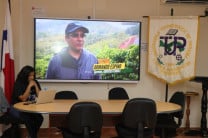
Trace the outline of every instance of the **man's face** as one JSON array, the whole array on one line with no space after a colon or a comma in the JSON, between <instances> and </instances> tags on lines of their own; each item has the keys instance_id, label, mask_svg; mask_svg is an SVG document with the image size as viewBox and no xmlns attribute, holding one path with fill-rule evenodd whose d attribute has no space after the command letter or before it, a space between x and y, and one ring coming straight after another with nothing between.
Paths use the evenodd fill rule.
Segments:
<instances>
[{"instance_id":1,"label":"man's face","mask_svg":"<svg viewBox=\"0 0 208 138\"><path fill-rule=\"evenodd\" d=\"M72 50L76 52L80 52L83 48L84 42L85 33L80 29L76 30L75 32L68 34L65 38L66 42L67 42L71 49Z\"/></svg>"}]
</instances>

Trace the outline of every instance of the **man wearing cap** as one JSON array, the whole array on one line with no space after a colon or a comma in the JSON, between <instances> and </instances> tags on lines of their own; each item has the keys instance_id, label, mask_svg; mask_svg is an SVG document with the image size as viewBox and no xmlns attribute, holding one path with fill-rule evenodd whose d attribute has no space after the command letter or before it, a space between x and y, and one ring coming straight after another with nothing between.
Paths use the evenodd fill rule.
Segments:
<instances>
[{"instance_id":1,"label":"man wearing cap","mask_svg":"<svg viewBox=\"0 0 208 138\"><path fill-rule=\"evenodd\" d=\"M98 63L98 61L96 57L91 53L82 47L84 47L84 38L87 32L89 34L89 30L85 27L76 23L71 23L69 24L68 24L65 30L65 40L69 46L64 48L61 52L57 54L50 60L48 68L46 74L46 78L48 79L52 79L73 80L80 79L87 80L91 79L94 80L99 79L99 75L94 74L93 69L93 65Z\"/></svg>"}]
</instances>

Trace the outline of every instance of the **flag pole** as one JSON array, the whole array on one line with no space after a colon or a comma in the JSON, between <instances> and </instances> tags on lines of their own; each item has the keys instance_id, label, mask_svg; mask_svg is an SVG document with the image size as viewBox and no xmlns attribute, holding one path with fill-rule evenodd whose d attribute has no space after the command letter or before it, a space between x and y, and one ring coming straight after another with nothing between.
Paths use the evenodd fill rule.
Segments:
<instances>
[{"instance_id":1,"label":"flag pole","mask_svg":"<svg viewBox=\"0 0 208 138\"><path fill-rule=\"evenodd\" d=\"M8 0L9 8L10 14L11 12L11 4L10 0Z\"/></svg>"},{"instance_id":2,"label":"flag pole","mask_svg":"<svg viewBox=\"0 0 208 138\"><path fill-rule=\"evenodd\" d=\"M165 102L167 102L168 96L168 83L166 83L166 93L165 98Z\"/></svg>"},{"instance_id":3,"label":"flag pole","mask_svg":"<svg viewBox=\"0 0 208 138\"><path fill-rule=\"evenodd\" d=\"M168 100L168 83L166 83L166 89L165 102L169 101ZM171 16L173 16L174 11L172 7L171 10Z\"/></svg>"}]
</instances>

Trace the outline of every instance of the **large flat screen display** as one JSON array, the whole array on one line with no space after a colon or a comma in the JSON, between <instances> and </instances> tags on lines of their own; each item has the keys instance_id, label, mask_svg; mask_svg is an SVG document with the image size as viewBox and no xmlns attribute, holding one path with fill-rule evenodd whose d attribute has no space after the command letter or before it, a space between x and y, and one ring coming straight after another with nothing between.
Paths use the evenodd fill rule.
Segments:
<instances>
[{"instance_id":1,"label":"large flat screen display","mask_svg":"<svg viewBox=\"0 0 208 138\"><path fill-rule=\"evenodd\" d=\"M140 79L140 58L141 36L141 22L137 21L124 21L102 20L89 20L71 19L49 18L34 18L34 64L36 77L39 81L46 82L100 82L137 83Z\"/></svg>"}]
</instances>

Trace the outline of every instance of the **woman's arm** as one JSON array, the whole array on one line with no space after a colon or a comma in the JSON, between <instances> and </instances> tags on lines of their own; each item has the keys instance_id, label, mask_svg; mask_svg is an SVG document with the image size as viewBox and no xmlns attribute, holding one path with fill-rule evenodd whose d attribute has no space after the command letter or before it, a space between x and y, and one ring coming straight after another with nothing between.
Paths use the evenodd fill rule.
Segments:
<instances>
[{"instance_id":1,"label":"woman's arm","mask_svg":"<svg viewBox=\"0 0 208 138\"><path fill-rule=\"evenodd\" d=\"M22 95L19 96L19 100L23 101L23 102L27 100L30 94L31 89L32 85L28 84L28 85Z\"/></svg>"},{"instance_id":2,"label":"woman's arm","mask_svg":"<svg viewBox=\"0 0 208 138\"><path fill-rule=\"evenodd\" d=\"M33 80L35 81L35 85L36 95L38 96L39 93L41 89L40 85L37 80Z\"/></svg>"}]
</instances>

